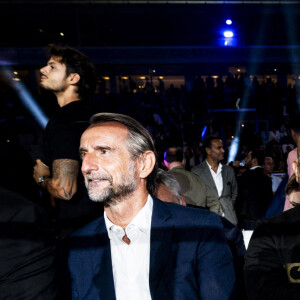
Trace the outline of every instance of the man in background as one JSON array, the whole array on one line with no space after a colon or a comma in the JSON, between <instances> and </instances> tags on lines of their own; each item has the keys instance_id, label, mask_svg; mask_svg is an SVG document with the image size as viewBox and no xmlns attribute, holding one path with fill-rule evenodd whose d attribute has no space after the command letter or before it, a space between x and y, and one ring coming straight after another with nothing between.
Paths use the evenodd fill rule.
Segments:
<instances>
[{"instance_id":1,"label":"man in background","mask_svg":"<svg viewBox=\"0 0 300 300\"><path fill-rule=\"evenodd\" d=\"M273 174L274 168L274 162L272 157L265 157L263 165L264 173L271 179L272 183L272 190L274 195L278 188L282 180L281 178Z\"/></svg>"},{"instance_id":2,"label":"man in background","mask_svg":"<svg viewBox=\"0 0 300 300\"><path fill-rule=\"evenodd\" d=\"M166 150L164 156L164 163L169 173L173 175L176 179L180 186L181 191L185 198L187 205L198 206L203 207L220 214L220 204L217 197L213 192L209 186L198 176L191 172L185 169L184 165L183 150L179 147L171 147Z\"/></svg>"},{"instance_id":3,"label":"man in background","mask_svg":"<svg viewBox=\"0 0 300 300\"><path fill-rule=\"evenodd\" d=\"M206 154L206 159L201 163L190 170L200 177L211 189L220 202L221 215L223 216L234 225L237 225L237 219L235 211L234 206L238 193L237 184L236 180L235 173L232 167L222 163L224 159L224 155L225 151L224 149L222 140L220 138L213 136L209 136L204 139L203 144L204 151Z\"/></svg>"},{"instance_id":4,"label":"man in background","mask_svg":"<svg viewBox=\"0 0 300 300\"><path fill-rule=\"evenodd\" d=\"M265 174L262 166L264 162L264 152L256 149L249 152L245 159L245 166L249 169L238 177L238 184L239 194L236 205L236 209L238 214L240 223L239 226L246 230L251 230L255 229L256 221L264 216L271 201L273 196L271 179Z\"/></svg>"}]
</instances>

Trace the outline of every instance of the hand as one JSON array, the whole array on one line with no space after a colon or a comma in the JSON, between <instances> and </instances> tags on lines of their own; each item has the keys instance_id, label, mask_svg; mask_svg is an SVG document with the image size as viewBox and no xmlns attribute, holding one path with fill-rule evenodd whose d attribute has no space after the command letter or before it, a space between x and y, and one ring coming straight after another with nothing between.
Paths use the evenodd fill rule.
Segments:
<instances>
[{"instance_id":1,"label":"hand","mask_svg":"<svg viewBox=\"0 0 300 300\"><path fill-rule=\"evenodd\" d=\"M43 163L39 158L38 160L37 158L36 163L33 169L33 176L36 182L38 183L38 179L42 176L45 176L50 177L50 171L48 166Z\"/></svg>"},{"instance_id":2,"label":"hand","mask_svg":"<svg viewBox=\"0 0 300 300\"><path fill-rule=\"evenodd\" d=\"M239 167L240 165L240 161L233 161L232 166L235 167Z\"/></svg>"}]
</instances>

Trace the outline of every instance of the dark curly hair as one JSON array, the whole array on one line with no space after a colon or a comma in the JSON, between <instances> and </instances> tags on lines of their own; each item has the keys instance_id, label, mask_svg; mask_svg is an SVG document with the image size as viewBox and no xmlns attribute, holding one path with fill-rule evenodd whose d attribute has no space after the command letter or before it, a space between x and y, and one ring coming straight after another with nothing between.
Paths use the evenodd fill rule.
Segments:
<instances>
[{"instance_id":1,"label":"dark curly hair","mask_svg":"<svg viewBox=\"0 0 300 300\"><path fill-rule=\"evenodd\" d=\"M97 84L97 77L96 68L86 55L76 49L70 47L66 45L58 44L49 44L47 49L49 57L54 57L58 58L61 63L65 64L66 68L66 74L67 76L72 73L76 73L80 75L80 79L77 85L78 89L77 92L81 100L88 97L95 92Z\"/></svg>"}]
</instances>

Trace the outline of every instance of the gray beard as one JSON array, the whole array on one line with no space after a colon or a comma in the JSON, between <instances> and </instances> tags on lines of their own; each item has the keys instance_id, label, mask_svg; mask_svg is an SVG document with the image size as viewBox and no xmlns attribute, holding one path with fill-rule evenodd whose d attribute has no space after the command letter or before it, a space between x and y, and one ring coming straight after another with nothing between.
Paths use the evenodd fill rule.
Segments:
<instances>
[{"instance_id":1,"label":"gray beard","mask_svg":"<svg viewBox=\"0 0 300 300\"><path fill-rule=\"evenodd\" d=\"M121 202L128 196L132 194L136 189L137 185L135 181L136 173L135 162L132 161L129 166L127 171L122 178L122 183L116 186L113 186L113 180L111 176L106 175L104 178L110 182L110 186L104 189L101 193L95 192L91 189L89 189L89 185L87 179L85 182L88 192L89 197L92 201L97 202L101 202L106 207L114 206Z\"/></svg>"}]
</instances>

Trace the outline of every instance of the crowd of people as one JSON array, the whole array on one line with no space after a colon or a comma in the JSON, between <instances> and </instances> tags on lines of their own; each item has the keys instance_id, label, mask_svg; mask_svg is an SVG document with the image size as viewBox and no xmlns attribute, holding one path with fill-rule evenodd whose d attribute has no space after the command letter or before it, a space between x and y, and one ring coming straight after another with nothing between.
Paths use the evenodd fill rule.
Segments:
<instances>
[{"instance_id":1,"label":"crowd of people","mask_svg":"<svg viewBox=\"0 0 300 300\"><path fill-rule=\"evenodd\" d=\"M265 108L257 97L262 92L267 102L278 97L282 106L286 104L277 89L283 89L268 82L263 88L253 80L251 87L245 77L228 77L225 83L218 80L215 87L209 77L205 83L197 76L191 90L171 88L166 91L161 84L158 94L151 87L141 91L124 90L118 95L107 94L103 91L94 92L97 85L96 68L84 54L67 46L49 45L49 61L41 70L40 86L45 101L55 101L42 106L52 114L45 129L40 128L28 112L20 111L20 106L6 93L7 100L2 103L1 122L0 156L2 169L0 184L2 221L1 226L1 263L0 298L7 299L41 300L80 299L259 299L297 299L300 295L296 270L300 265L298 236L299 208L298 154L300 130L300 119L290 107L278 123L266 117L272 126L269 131L262 130L255 122L242 128L236 158L228 163L233 128L226 127L226 118L207 111L224 103L230 107L240 98L259 104L256 108L260 114ZM210 120L206 135L198 131L184 132L182 124L190 120L196 123L205 120ZM243 231L254 231L248 248L244 243ZM271 115L283 114L281 108L272 104Z\"/></svg>"}]
</instances>

